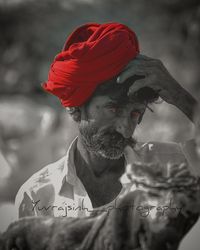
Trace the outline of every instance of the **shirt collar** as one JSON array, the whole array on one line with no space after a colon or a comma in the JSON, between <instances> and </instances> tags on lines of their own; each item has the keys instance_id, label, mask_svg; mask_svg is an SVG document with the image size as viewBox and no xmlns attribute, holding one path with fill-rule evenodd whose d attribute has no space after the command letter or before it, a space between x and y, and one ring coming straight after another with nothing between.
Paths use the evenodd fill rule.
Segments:
<instances>
[{"instance_id":1,"label":"shirt collar","mask_svg":"<svg viewBox=\"0 0 200 250\"><path fill-rule=\"evenodd\" d=\"M69 184L74 185L75 185L77 179L77 175L74 160L74 154L77 146L77 142L78 138L77 136L72 142L70 145L65 159L63 172L66 178L66 180Z\"/></svg>"},{"instance_id":2,"label":"shirt collar","mask_svg":"<svg viewBox=\"0 0 200 250\"><path fill-rule=\"evenodd\" d=\"M57 192L59 193L61 189L64 182L65 181L72 185L73 187L76 183L78 178L76 171L74 160L74 155L75 149L76 151L78 137L76 137L71 143L69 147L66 155L64 158L64 165L60 180L59 178L59 182L57 179L58 186L57 184ZM133 152L133 149L129 147L127 147L124 152L125 161L125 165L128 165L126 164L130 163L130 156ZM136 158L135 156L134 158Z\"/></svg>"},{"instance_id":3,"label":"shirt collar","mask_svg":"<svg viewBox=\"0 0 200 250\"><path fill-rule=\"evenodd\" d=\"M62 169L60 176L55 177L56 181L55 179L57 185L56 186L56 193L59 193L65 181L70 184L74 186L77 180L77 176L74 161L74 153L76 148L77 142L77 138L79 137L76 137L71 143L64 158L64 161Z\"/></svg>"}]
</instances>

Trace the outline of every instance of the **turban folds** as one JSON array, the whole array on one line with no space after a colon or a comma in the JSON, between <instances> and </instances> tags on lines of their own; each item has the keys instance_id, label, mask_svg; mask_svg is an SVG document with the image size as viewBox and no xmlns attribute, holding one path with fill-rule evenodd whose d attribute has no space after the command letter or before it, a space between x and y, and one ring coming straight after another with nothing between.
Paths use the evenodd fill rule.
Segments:
<instances>
[{"instance_id":1,"label":"turban folds","mask_svg":"<svg viewBox=\"0 0 200 250\"><path fill-rule=\"evenodd\" d=\"M50 68L48 78L48 80L41 86L47 91L57 96L64 107L74 107L83 105L92 95L98 85L118 75L129 62L132 59L139 53L139 47L136 35L131 29L124 25L119 23L108 23L102 24L92 23L88 23L76 29L68 38L62 51L55 58Z\"/></svg>"}]
</instances>

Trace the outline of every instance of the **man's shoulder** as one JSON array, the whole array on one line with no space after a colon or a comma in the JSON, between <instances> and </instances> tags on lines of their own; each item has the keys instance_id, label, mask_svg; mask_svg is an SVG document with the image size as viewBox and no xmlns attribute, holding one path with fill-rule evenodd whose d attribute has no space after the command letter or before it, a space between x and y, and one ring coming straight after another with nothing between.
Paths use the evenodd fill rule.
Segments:
<instances>
[{"instance_id":1,"label":"man's shoulder","mask_svg":"<svg viewBox=\"0 0 200 250\"><path fill-rule=\"evenodd\" d=\"M36 189L51 182L54 178L54 177L62 174L63 172L64 167L65 157L63 157L57 161L47 165L41 169L37 172L32 175L24 184L27 188Z\"/></svg>"},{"instance_id":2,"label":"man's shoulder","mask_svg":"<svg viewBox=\"0 0 200 250\"><path fill-rule=\"evenodd\" d=\"M31 194L36 194L38 191L46 186L54 185L54 181L58 176L62 176L64 168L65 158L65 156L63 157L57 161L47 165L31 176L20 188L17 194L16 199L20 199L19 200L23 199L24 193L25 193L31 197L33 195Z\"/></svg>"}]
</instances>

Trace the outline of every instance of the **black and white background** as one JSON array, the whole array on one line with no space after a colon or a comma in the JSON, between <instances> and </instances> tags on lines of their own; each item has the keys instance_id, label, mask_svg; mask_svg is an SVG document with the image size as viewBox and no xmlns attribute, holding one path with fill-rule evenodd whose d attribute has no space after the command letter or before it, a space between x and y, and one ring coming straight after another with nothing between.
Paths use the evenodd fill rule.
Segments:
<instances>
[{"instance_id":1,"label":"black and white background","mask_svg":"<svg viewBox=\"0 0 200 250\"><path fill-rule=\"evenodd\" d=\"M54 97L46 94L42 91L41 83L46 80L50 64L54 57L61 49L68 34L77 26L87 22L97 22L101 23L112 21L121 22L133 28L138 36L142 54L161 59L171 74L188 90L197 98L200 96L200 72L199 68L200 56L200 4L198 0L120 0L5 0L0 0L0 163L0 231L4 231L15 215L13 203L18 189L32 174L47 164L60 158L66 151L71 141L76 135L76 129L74 124L61 107L59 101ZM184 141L192 137L194 130L193 126L181 112L166 103L153 105L154 113L147 111L142 124L136 131L136 137L141 141L155 140L162 141ZM185 238L181 245L180 250L198 250L200 241L198 236L200 232L200 221L195 226Z\"/></svg>"}]
</instances>

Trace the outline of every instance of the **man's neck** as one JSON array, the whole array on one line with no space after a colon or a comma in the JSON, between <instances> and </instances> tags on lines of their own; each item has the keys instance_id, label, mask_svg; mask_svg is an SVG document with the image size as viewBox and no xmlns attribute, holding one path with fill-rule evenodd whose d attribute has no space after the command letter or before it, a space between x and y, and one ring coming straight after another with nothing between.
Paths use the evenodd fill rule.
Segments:
<instances>
[{"instance_id":1,"label":"man's neck","mask_svg":"<svg viewBox=\"0 0 200 250\"><path fill-rule=\"evenodd\" d=\"M75 165L81 167L87 167L95 176L99 176L103 175L108 171L115 171L115 169L119 169L120 165L123 171L124 167L125 160L123 156L119 159L108 159L94 153L87 150L84 144L80 135L78 137L77 144L77 148L75 160Z\"/></svg>"}]
</instances>

